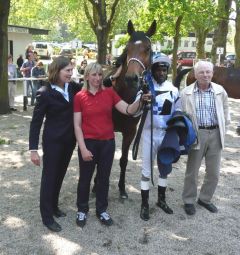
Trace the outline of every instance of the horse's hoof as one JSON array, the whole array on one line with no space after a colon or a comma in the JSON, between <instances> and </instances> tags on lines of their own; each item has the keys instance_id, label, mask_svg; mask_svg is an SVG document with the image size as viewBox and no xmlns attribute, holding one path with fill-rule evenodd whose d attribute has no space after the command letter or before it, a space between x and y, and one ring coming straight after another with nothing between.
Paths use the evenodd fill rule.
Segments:
<instances>
[{"instance_id":1,"label":"horse's hoof","mask_svg":"<svg viewBox=\"0 0 240 255\"><path fill-rule=\"evenodd\" d=\"M123 199L128 199L128 195L126 191L124 190L120 190L120 197Z\"/></svg>"}]
</instances>

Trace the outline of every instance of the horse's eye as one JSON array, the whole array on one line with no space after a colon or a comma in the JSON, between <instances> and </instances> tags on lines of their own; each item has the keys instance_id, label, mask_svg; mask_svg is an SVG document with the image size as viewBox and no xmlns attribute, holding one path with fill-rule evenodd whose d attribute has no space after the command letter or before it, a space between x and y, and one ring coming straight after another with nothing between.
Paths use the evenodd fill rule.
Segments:
<instances>
[{"instance_id":1,"label":"horse's eye","mask_svg":"<svg viewBox=\"0 0 240 255\"><path fill-rule=\"evenodd\" d=\"M146 52L149 52L151 50L151 46L149 46L146 48Z\"/></svg>"}]
</instances>

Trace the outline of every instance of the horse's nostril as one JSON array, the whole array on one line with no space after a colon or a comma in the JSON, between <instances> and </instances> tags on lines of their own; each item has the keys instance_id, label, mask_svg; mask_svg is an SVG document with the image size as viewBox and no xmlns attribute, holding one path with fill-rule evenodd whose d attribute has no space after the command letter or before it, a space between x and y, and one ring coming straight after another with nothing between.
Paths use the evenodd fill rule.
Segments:
<instances>
[{"instance_id":1,"label":"horse's nostril","mask_svg":"<svg viewBox=\"0 0 240 255\"><path fill-rule=\"evenodd\" d=\"M136 75L132 75L134 76L126 76L125 79L126 83L138 83L139 79L140 78Z\"/></svg>"}]
</instances>

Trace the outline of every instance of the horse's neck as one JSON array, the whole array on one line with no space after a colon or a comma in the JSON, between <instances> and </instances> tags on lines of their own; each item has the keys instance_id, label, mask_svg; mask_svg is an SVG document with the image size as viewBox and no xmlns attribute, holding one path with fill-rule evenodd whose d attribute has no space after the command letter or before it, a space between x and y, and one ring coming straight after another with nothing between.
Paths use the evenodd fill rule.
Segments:
<instances>
[{"instance_id":1,"label":"horse's neck","mask_svg":"<svg viewBox=\"0 0 240 255\"><path fill-rule=\"evenodd\" d=\"M125 83L125 76L127 71L127 67L126 64L124 64L120 74L116 81L116 83L114 87L114 88L121 97L123 99L125 99L126 84Z\"/></svg>"}]
</instances>

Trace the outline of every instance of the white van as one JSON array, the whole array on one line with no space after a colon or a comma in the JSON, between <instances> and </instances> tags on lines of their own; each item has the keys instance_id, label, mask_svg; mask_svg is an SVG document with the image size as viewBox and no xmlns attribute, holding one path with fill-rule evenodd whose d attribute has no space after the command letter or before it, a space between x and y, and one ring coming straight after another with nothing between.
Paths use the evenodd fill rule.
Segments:
<instances>
[{"instance_id":1,"label":"white van","mask_svg":"<svg viewBox=\"0 0 240 255\"><path fill-rule=\"evenodd\" d=\"M53 49L50 43L44 42L33 42L34 50L35 51L36 51L40 59L41 58L46 58L50 59L53 53Z\"/></svg>"}]
</instances>

